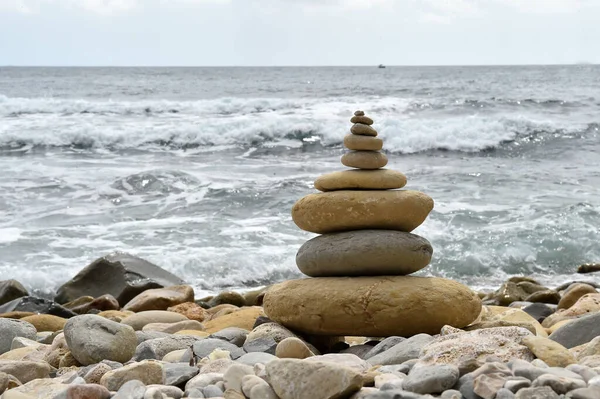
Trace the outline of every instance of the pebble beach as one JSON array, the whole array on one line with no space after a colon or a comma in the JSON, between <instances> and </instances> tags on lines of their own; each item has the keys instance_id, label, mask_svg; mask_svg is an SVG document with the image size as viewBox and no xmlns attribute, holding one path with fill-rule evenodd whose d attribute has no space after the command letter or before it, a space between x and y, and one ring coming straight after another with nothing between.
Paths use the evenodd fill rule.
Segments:
<instances>
[{"instance_id":1,"label":"pebble beach","mask_svg":"<svg viewBox=\"0 0 600 399\"><path fill-rule=\"evenodd\" d=\"M254 290L225 290L210 296L200 296L189 282L157 265L132 254L116 252L99 257L62 284L50 299L36 296L15 279L0 281L0 391L2 399L126 399L224 398L229 399L512 399L600 399L600 286L587 277L584 281L563 281L551 286L525 274L510 277L494 290L480 290L445 277L413 275L427 268L436 249L426 238L413 233L435 207L435 200L425 192L404 189L411 177L388 168L374 119L362 111L353 113L340 166L350 168L319 176L314 183L315 192L298 199L291 209L291 219L298 228L318 235L304 243L297 252L296 265L304 278L282 280ZM579 267L580 274L600 271L600 265L589 264Z\"/></svg>"}]
</instances>

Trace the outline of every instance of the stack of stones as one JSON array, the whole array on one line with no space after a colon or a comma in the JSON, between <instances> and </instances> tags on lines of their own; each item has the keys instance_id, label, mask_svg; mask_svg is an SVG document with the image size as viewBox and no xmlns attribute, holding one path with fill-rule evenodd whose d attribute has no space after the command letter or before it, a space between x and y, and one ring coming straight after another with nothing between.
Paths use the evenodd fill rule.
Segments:
<instances>
[{"instance_id":1,"label":"stack of stones","mask_svg":"<svg viewBox=\"0 0 600 399\"><path fill-rule=\"evenodd\" d=\"M383 143L373 126L373 120L357 110L352 118L351 133L344 138L344 145L351 151L344 154L341 160L344 165L353 169L323 175L315 181L315 187L322 193L310 194L301 199L293 206L292 217L298 228L321 235L306 242L300 249L296 258L299 269L311 278L287 281L271 287L264 297L264 310L270 318L296 331L311 335L384 337L394 335L407 337L420 333L437 334L444 325L460 328L468 325L479 316L482 301L469 288L456 282L442 278L408 276L430 264L433 249L426 239L410 232L423 223L433 208L433 200L422 192L402 189L407 181L403 173L383 168L388 162L386 155L381 152Z\"/></svg>"}]
</instances>

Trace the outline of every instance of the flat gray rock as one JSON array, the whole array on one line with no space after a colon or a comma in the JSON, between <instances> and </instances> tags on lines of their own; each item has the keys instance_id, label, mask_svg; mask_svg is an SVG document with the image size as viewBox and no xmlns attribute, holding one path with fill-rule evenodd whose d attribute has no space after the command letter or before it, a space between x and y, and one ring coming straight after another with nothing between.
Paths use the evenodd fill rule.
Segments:
<instances>
[{"instance_id":1,"label":"flat gray rock","mask_svg":"<svg viewBox=\"0 0 600 399\"><path fill-rule=\"evenodd\" d=\"M413 368L403 382L402 389L421 394L436 394L441 393L448 389L452 388L459 379L459 371L457 367L453 365L439 364L441 365L435 365Z\"/></svg>"},{"instance_id":2,"label":"flat gray rock","mask_svg":"<svg viewBox=\"0 0 600 399\"><path fill-rule=\"evenodd\" d=\"M35 327L30 323L25 321L6 318L0 318L0 354L3 354L11 350L12 342L15 337L21 337L35 341L37 332Z\"/></svg>"},{"instance_id":3,"label":"flat gray rock","mask_svg":"<svg viewBox=\"0 0 600 399\"><path fill-rule=\"evenodd\" d=\"M238 358L235 362L248 365L253 366L258 363L265 364L273 360L279 359L275 356L267 353L255 352L250 352L252 353L247 353Z\"/></svg>"},{"instance_id":4,"label":"flat gray rock","mask_svg":"<svg viewBox=\"0 0 600 399\"><path fill-rule=\"evenodd\" d=\"M163 364L165 371L165 385L178 386L184 384L191 379L196 376L199 372L198 367L192 367L185 363L167 363Z\"/></svg>"},{"instance_id":5,"label":"flat gray rock","mask_svg":"<svg viewBox=\"0 0 600 399\"><path fill-rule=\"evenodd\" d=\"M594 338L600 336L600 313L596 313L573 320L564 326L559 328L550 335L549 338L559 343L568 349L590 342Z\"/></svg>"},{"instance_id":6,"label":"flat gray rock","mask_svg":"<svg viewBox=\"0 0 600 399\"><path fill-rule=\"evenodd\" d=\"M228 327L210 335L210 338L216 338L224 340L233 344L239 347L243 346L250 331L241 328L235 327Z\"/></svg>"},{"instance_id":7,"label":"flat gray rock","mask_svg":"<svg viewBox=\"0 0 600 399\"><path fill-rule=\"evenodd\" d=\"M146 390L146 386L142 382L138 380L130 380L122 385L117 392L113 399L144 399L144 395Z\"/></svg>"},{"instance_id":8,"label":"flat gray rock","mask_svg":"<svg viewBox=\"0 0 600 399\"><path fill-rule=\"evenodd\" d=\"M384 339L372 348L363 358L368 359L381 353L402 342L406 340L406 338L402 337L395 336L391 336Z\"/></svg>"},{"instance_id":9,"label":"flat gray rock","mask_svg":"<svg viewBox=\"0 0 600 399\"><path fill-rule=\"evenodd\" d=\"M400 364L408 360L414 359L418 358L422 348L434 339L429 334L418 334L397 344L383 352L367 359L370 364L375 365L389 365Z\"/></svg>"},{"instance_id":10,"label":"flat gray rock","mask_svg":"<svg viewBox=\"0 0 600 399\"><path fill-rule=\"evenodd\" d=\"M559 395L553 391L549 386L543 386L545 387L525 388L520 390L515 394L515 399L560 399Z\"/></svg>"},{"instance_id":11,"label":"flat gray rock","mask_svg":"<svg viewBox=\"0 0 600 399\"><path fill-rule=\"evenodd\" d=\"M600 387L596 386L589 386L591 387L576 389L567 393L565 397L568 399L596 399L600 398Z\"/></svg>"},{"instance_id":12,"label":"flat gray rock","mask_svg":"<svg viewBox=\"0 0 600 399\"><path fill-rule=\"evenodd\" d=\"M416 272L429 264L433 251L431 244L424 238L417 235L405 232L390 230L357 230L337 233L324 234L307 241L299 250L296 257L296 262L299 269L305 274L312 277L390 275L406 275Z\"/></svg>"}]
</instances>

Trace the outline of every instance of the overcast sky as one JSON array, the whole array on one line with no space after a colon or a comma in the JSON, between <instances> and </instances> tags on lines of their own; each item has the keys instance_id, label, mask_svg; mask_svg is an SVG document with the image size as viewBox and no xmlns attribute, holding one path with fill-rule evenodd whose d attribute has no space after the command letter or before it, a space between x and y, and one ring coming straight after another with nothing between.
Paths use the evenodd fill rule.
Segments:
<instances>
[{"instance_id":1,"label":"overcast sky","mask_svg":"<svg viewBox=\"0 0 600 399\"><path fill-rule=\"evenodd\" d=\"M422 65L517 64L554 64L584 62L600 63L600 0L0 0L0 65L175 65L179 66L266 65Z\"/></svg>"}]
</instances>

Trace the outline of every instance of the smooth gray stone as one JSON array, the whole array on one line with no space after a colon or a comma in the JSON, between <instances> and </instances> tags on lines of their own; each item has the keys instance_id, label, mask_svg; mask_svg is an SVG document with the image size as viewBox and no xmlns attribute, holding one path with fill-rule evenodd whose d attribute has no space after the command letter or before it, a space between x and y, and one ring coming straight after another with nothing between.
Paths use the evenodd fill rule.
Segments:
<instances>
[{"instance_id":1,"label":"smooth gray stone","mask_svg":"<svg viewBox=\"0 0 600 399\"><path fill-rule=\"evenodd\" d=\"M584 380L586 383L593 378L599 375L598 374L597 372L591 368L587 366L576 364L571 364L566 367L566 369L580 375Z\"/></svg>"},{"instance_id":2,"label":"smooth gray stone","mask_svg":"<svg viewBox=\"0 0 600 399\"><path fill-rule=\"evenodd\" d=\"M143 399L164 399L164 397L161 391L155 388L147 388L147 389L144 395Z\"/></svg>"},{"instance_id":3,"label":"smooth gray stone","mask_svg":"<svg viewBox=\"0 0 600 399\"><path fill-rule=\"evenodd\" d=\"M495 399L513 399L515 398L515 394L511 391L505 388L501 388L496 394L496 395Z\"/></svg>"},{"instance_id":4,"label":"smooth gray stone","mask_svg":"<svg viewBox=\"0 0 600 399\"><path fill-rule=\"evenodd\" d=\"M418 358L422 348L434 339L429 334L418 334L397 344L385 351L367 359L370 364L375 365L389 365L400 364L408 360L414 359Z\"/></svg>"},{"instance_id":5,"label":"smooth gray stone","mask_svg":"<svg viewBox=\"0 0 600 399\"><path fill-rule=\"evenodd\" d=\"M570 378L558 377L554 375L548 374L544 374L532 382L532 387L542 387L547 386L551 388L555 392L560 394L564 394L572 390L586 387L586 383L581 379L574 379Z\"/></svg>"},{"instance_id":6,"label":"smooth gray stone","mask_svg":"<svg viewBox=\"0 0 600 399\"><path fill-rule=\"evenodd\" d=\"M364 359L364 357L368 352L372 350L373 346L364 344L360 344L362 345L357 345L351 346L348 348L342 350L338 353L347 354L353 354L357 356L362 359Z\"/></svg>"},{"instance_id":7,"label":"smooth gray stone","mask_svg":"<svg viewBox=\"0 0 600 399\"><path fill-rule=\"evenodd\" d=\"M554 313L554 309L547 305L542 303L533 303L521 309L527 313L535 319L540 323L546 318L550 315Z\"/></svg>"},{"instance_id":8,"label":"smooth gray stone","mask_svg":"<svg viewBox=\"0 0 600 399\"><path fill-rule=\"evenodd\" d=\"M138 342L138 346L142 343L149 340L159 338L170 337L172 334L156 331L137 331L135 332Z\"/></svg>"},{"instance_id":9,"label":"smooth gray stone","mask_svg":"<svg viewBox=\"0 0 600 399\"><path fill-rule=\"evenodd\" d=\"M0 306L6 303L21 297L28 296L29 294L28 292L22 284L14 279L0 281Z\"/></svg>"},{"instance_id":10,"label":"smooth gray stone","mask_svg":"<svg viewBox=\"0 0 600 399\"><path fill-rule=\"evenodd\" d=\"M209 385L202 389L205 398L216 398L223 397L224 393L220 388L215 385Z\"/></svg>"},{"instance_id":11,"label":"smooth gray stone","mask_svg":"<svg viewBox=\"0 0 600 399\"><path fill-rule=\"evenodd\" d=\"M591 387L576 389L571 391L567 393L565 397L568 399L596 399L600 398L600 387L594 386L589 386Z\"/></svg>"},{"instance_id":12,"label":"smooth gray stone","mask_svg":"<svg viewBox=\"0 0 600 399\"><path fill-rule=\"evenodd\" d=\"M36 337L37 330L31 323L21 320L5 318L0 318L0 354L3 354L11 350L12 341L16 337L23 337L35 341L37 336Z\"/></svg>"},{"instance_id":13,"label":"smooth gray stone","mask_svg":"<svg viewBox=\"0 0 600 399\"><path fill-rule=\"evenodd\" d=\"M229 327L224 329L210 335L209 338L216 338L224 340L233 344L239 347L243 346L249 332L244 329L236 327Z\"/></svg>"},{"instance_id":14,"label":"smooth gray stone","mask_svg":"<svg viewBox=\"0 0 600 399\"><path fill-rule=\"evenodd\" d=\"M519 366L513 368L513 374L516 376L524 377L531 381L533 381L539 377L544 374L551 374L556 376L568 378L579 379L583 380L583 377L578 374L563 368L557 367L540 368L530 365L529 367L525 367Z\"/></svg>"},{"instance_id":15,"label":"smooth gray stone","mask_svg":"<svg viewBox=\"0 0 600 399\"><path fill-rule=\"evenodd\" d=\"M525 388L518 391L515 396L515 399L560 399L559 395L553 391L550 387L546 386L540 387Z\"/></svg>"},{"instance_id":16,"label":"smooth gray stone","mask_svg":"<svg viewBox=\"0 0 600 399\"><path fill-rule=\"evenodd\" d=\"M204 399L205 397L201 389L197 388L193 388L188 390L187 389L184 393L184 398Z\"/></svg>"},{"instance_id":17,"label":"smooth gray stone","mask_svg":"<svg viewBox=\"0 0 600 399\"><path fill-rule=\"evenodd\" d=\"M167 337L151 339L144 342L137 346L133 359L135 361L139 361L149 359L161 360L168 353L177 350L187 349L200 340L196 337L180 335L172 335Z\"/></svg>"},{"instance_id":18,"label":"smooth gray stone","mask_svg":"<svg viewBox=\"0 0 600 399\"><path fill-rule=\"evenodd\" d=\"M157 389L156 390L170 398L177 399L179 399L183 397L183 391L179 388L175 386L163 385L149 385L148 387L147 385L147 390L146 395L148 391L148 390L153 389ZM162 399L162 395L161 398Z\"/></svg>"},{"instance_id":19,"label":"smooth gray stone","mask_svg":"<svg viewBox=\"0 0 600 399\"><path fill-rule=\"evenodd\" d=\"M386 351L396 345L406 340L407 339L402 337L396 336L392 336L386 338L372 348L372 349L362 358L366 360L381 353Z\"/></svg>"},{"instance_id":20,"label":"smooth gray stone","mask_svg":"<svg viewBox=\"0 0 600 399\"><path fill-rule=\"evenodd\" d=\"M441 394L440 399L461 399L463 398L462 394L457 390L451 389L445 391Z\"/></svg>"},{"instance_id":21,"label":"smooth gray stone","mask_svg":"<svg viewBox=\"0 0 600 399\"><path fill-rule=\"evenodd\" d=\"M273 360L279 359L274 355L267 353L255 352L251 352L243 355L236 360L237 363L245 364L248 365L253 366L258 363L265 364Z\"/></svg>"},{"instance_id":22,"label":"smooth gray stone","mask_svg":"<svg viewBox=\"0 0 600 399\"><path fill-rule=\"evenodd\" d=\"M115 396L112 397L112 399L144 399L144 395L146 390L146 386L142 382L138 380L131 380L122 385L117 392Z\"/></svg>"},{"instance_id":23,"label":"smooth gray stone","mask_svg":"<svg viewBox=\"0 0 600 399\"><path fill-rule=\"evenodd\" d=\"M243 350L248 353L254 352L258 352L267 353L274 355L277 347L277 342L271 337L261 337L250 341L246 341L243 345Z\"/></svg>"},{"instance_id":24,"label":"smooth gray stone","mask_svg":"<svg viewBox=\"0 0 600 399\"><path fill-rule=\"evenodd\" d=\"M569 349L589 342L594 338L600 335L600 313L597 313L576 319L561 327L552 333L549 338Z\"/></svg>"},{"instance_id":25,"label":"smooth gray stone","mask_svg":"<svg viewBox=\"0 0 600 399\"><path fill-rule=\"evenodd\" d=\"M474 383L475 377L470 373L459 378L458 382L456 384L453 388L459 390L465 399L481 399L481 397L474 392Z\"/></svg>"},{"instance_id":26,"label":"smooth gray stone","mask_svg":"<svg viewBox=\"0 0 600 399\"><path fill-rule=\"evenodd\" d=\"M408 375L403 381L403 389L409 391L422 394L436 394L452 388L459 379L459 371L457 366L443 364L441 365L435 365L413 368Z\"/></svg>"},{"instance_id":27,"label":"smooth gray stone","mask_svg":"<svg viewBox=\"0 0 600 399\"><path fill-rule=\"evenodd\" d=\"M513 376L511 377L507 377L507 380L504 385L504 388L509 390L513 393L515 393L519 390L523 388L527 388L531 386L531 381L528 379L524 377L517 376Z\"/></svg>"},{"instance_id":28,"label":"smooth gray stone","mask_svg":"<svg viewBox=\"0 0 600 399\"><path fill-rule=\"evenodd\" d=\"M235 345L223 340L214 338L208 338L201 340L194 343L192 348L194 356L201 358L207 357L211 353L216 349L219 349L229 351L232 360L235 360L240 357L246 353L243 349L240 348Z\"/></svg>"},{"instance_id":29,"label":"smooth gray stone","mask_svg":"<svg viewBox=\"0 0 600 399\"><path fill-rule=\"evenodd\" d=\"M165 370L165 385L179 386L184 384L199 373L199 369L196 367L192 367L185 363L164 363L163 366Z\"/></svg>"}]
</instances>

